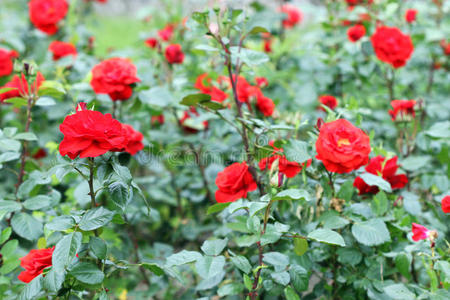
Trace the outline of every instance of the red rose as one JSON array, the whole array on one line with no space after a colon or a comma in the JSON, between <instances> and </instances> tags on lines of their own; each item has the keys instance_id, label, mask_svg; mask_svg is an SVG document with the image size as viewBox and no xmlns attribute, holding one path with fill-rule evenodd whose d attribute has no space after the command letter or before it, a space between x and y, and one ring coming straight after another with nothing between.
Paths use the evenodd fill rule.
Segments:
<instances>
[{"instance_id":1,"label":"red rose","mask_svg":"<svg viewBox=\"0 0 450 300\"><path fill-rule=\"evenodd\" d=\"M450 55L450 43L448 43L444 40L441 40L440 45L443 50L445 55Z\"/></svg>"},{"instance_id":2,"label":"red rose","mask_svg":"<svg viewBox=\"0 0 450 300\"><path fill-rule=\"evenodd\" d=\"M272 46L271 48L272 43L272 39L265 39L264 41L263 48L264 52L269 53L273 52L272 51Z\"/></svg>"},{"instance_id":3,"label":"red rose","mask_svg":"<svg viewBox=\"0 0 450 300\"><path fill-rule=\"evenodd\" d=\"M338 101L334 96L330 95L323 95L319 97L319 102L324 105L328 107L333 110L334 109L337 107L338 103ZM319 107L320 110L326 111L323 107Z\"/></svg>"},{"instance_id":4,"label":"red rose","mask_svg":"<svg viewBox=\"0 0 450 300\"><path fill-rule=\"evenodd\" d=\"M281 7L281 12L287 14L286 18L282 20L283 27L287 28L291 28L302 21L303 16L301 11L293 5L286 4Z\"/></svg>"},{"instance_id":5,"label":"red rose","mask_svg":"<svg viewBox=\"0 0 450 300\"><path fill-rule=\"evenodd\" d=\"M275 107L273 100L261 94L261 95L258 96L256 100L256 105L258 109L263 115L267 117L272 115L274 111Z\"/></svg>"},{"instance_id":6,"label":"red rose","mask_svg":"<svg viewBox=\"0 0 450 300\"><path fill-rule=\"evenodd\" d=\"M416 16L418 12L416 9L408 9L407 11L406 9L405 15L405 19L407 23L411 23L415 21L416 20Z\"/></svg>"},{"instance_id":7,"label":"red rose","mask_svg":"<svg viewBox=\"0 0 450 300\"><path fill-rule=\"evenodd\" d=\"M394 110L389 110L388 112L391 116L391 117L394 122L397 118L397 115L400 114L400 119L403 120L407 119L408 116L412 116L414 119L415 115L414 107L416 103L416 101L414 100L394 100L390 102L393 109Z\"/></svg>"},{"instance_id":8,"label":"red rose","mask_svg":"<svg viewBox=\"0 0 450 300\"><path fill-rule=\"evenodd\" d=\"M57 41L53 41L49 46L49 51L53 53L53 60L58 60L63 57L71 55L75 58L77 56L77 52L76 48L73 44L66 42Z\"/></svg>"},{"instance_id":9,"label":"red rose","mask_svg":"<svg viewBox=\"0 0 450 300\"><path fill-rule=\"evenodd\" d=\"M128 143L127 132L120 122L112 118L111 114L103 114L97 111L87 110L85 103L80 103L75 114L70 115L66 117L60 127L60 131L63 133L64 137L59 147L59 151L62 156L68 155L71 159L75 159L78 155L80 158L91 157L97 157L109 151L122 151L127 148Z\"/></svg>"},{"instance_id":10,"label":"red rose","mask_svg":"<svg viewBox=\"0 0 450 300\"><path fill-rule=\"evenodd\" d=\"M274 141L269 141L269 145L274 148L273 154L269 157L264 158L260 160L259 165L260 170L262 171L266 169L271 169L274 162L278 159L278 171L286 176L286 177L291 178L297 175L301 171L304 166L305 168L305 163L301 164L294 162L288 161L285 156L279 154L277 153L283 152L283 149L274 147ZM312 161L310 158L306 163L306 167L310 166Z\"/></svg>"},{"instance_id":11,"label":"red rose","mask_svg":"<svg viewBox=\"0 0 450 300\"><path fill-rule=\"evenodd\" d=\"M149 47L154 49L155 48L158 46L158 40L155 38L147 38L149 39L145 40L145 44Z\"/></svg>"},{"instance_id":12,"label":"red rose","mask_svg":"<svg viewBox=\"0 0 450 300\"><path fill-rule=\"evenodd\" d=\"M348 39L352 42L355 42L362 38L365 35L366 31L365 27L362 25L357 24L357 25L350 27L347 32Z\"/></svg>"},{"instance_id":13,"label":"red rose","mask_svg":"<svg viewBox=\"0 0 450 300\"><path fill-rule=\"evenodd\" d=\"M159 31L158 32L158 36L164 41L168 41L172 38L175 26L172 24L168 24L166 27Z\"/></svg>"},{"instance_id":14,"label":"red rose","mask_svg":"<svg viewBox=\"0 0 450 300\"><path fill-rule=\"evenodd\" d=\"M29 94L29 93L33 94L37 94L38 90L42 83L45 79L43 75L39 72L37 72L36 79L32 84L30 88L24 74L21 74L21 78L17 75L14 76L11 81L5 84L2 88L14 88L14 89L0 94L0 101L2 102L7 99L12 98L19 97L26 98Z\"/></svg>"},{"instance_id":15,"label":"red rose","mask_svg":"<svg viewBox=\"0 0 450 300\"><path fill-rule=\"evenodd\" d=\"M429 236L430 230L428 230L425 226L414 223L412 223L412 230L413 234L412 238L414 241L418 241L427 239Z\"/></svg>"},{"instance_id":16,"label":"red rose","mask_svg":"<svg viewBox=\"0 0 450 300\"><path fill-rule=\"evenodd\" d=\"M402 33L397 27L391 27L381 26L376 29L376 32L372 35L371 40L376 56L383 62L391 64L394 68L398 68L404 66L409 58L410 58L414 48L411 38L407 35Z\"/></svg>"},{"instance_id":17,"label":"red rose","mask_svg":"<svg viewBox=\"0 0 450 300\"><path fill-rule=\"evenodd\" d=\"M260 96L262 96L262 92L260 91L259 87L255 86L253 86L247 82L247 80L242 76L238 76L237 79L234 76L236 87L237 95L240 102L248 103L251 98L256 98Z\"/></svg>"},{"instance_id":18,"label":"red rose","mask_svg":"<svg viewBox=\"0 0 450 300\"><path fill-rule=\"evenodd\" d=\"M160 125L164 124L165 120L164 115L162 114L157 116L152 116L151 119L151 123L152 125L156 124L160 124Z\"/></svg>"},{"instance_id":19,"label":"red rose","mask_svg":"<svg viewBox=\"0 0 450 300\"><path fill-rule=\"evenodd\" d=\"M125 148L125 152L127 152L132 155L135 155L136 153L144 148L144 146L142 142L143 138L143 134L141 132L134 130L134 128L130 125L126 124L122 124L124 131L125 129L125 134L127 138L128 142Z\"/></svg>"},{"instance_id":20,"label":"red rose","mask_svg":"<svg viewBox=\"0 0 450 300\"><path fill-rule=\"evenodd\" d=\"M29 3L29 10L30 20L36 28L50 35L55 34L58 30L58 23L66 16L68 9L68 4L66 0L31 0Z\"/></svg>"},{"instance_id":21,"label":"red rose","mask_svg":"<svg viewBox=\"0 0 450 300\"><path fill-rule=\"evenodd\" d=\"M13 71L13 59L18 57L18 53L16 51L12 50L12 51L1 48L0 49L0 77L2 76L6 76L10 75Z\"/></svg>"},{"instance_id":22,"label":"red rose","mask_svg":"<svg viewBox=\"0 0 450 300\"><path fill-rule=\"evenodd\" d=\"M93 68L92 73L91 85L96 94L108 94L113 101L129 99L132 95L132 89L131 85L141 80L137 76L137 72L136 68L128 59L122 58L110 58L98 64Z\"/></svg>"},{"instance_id":23,"label":"red rose","mask_svg":"<svg viewBox=\"0 0 450 300\"><path fill-rule=\"evenodd\" d=\"M55 247L45 249L34 249L29 252L25 257L20 258L21 264L20 264L25 270L18 275L18 279L23 282L28 283L32 281L33 279L41 274L45 268L52 266L52 255Z\"/></svg>"},{"instance_id":24,"label":"red rose","mask_svg":"<svg viewBox=\"0 0 450 300\"><path fill-rule=\"evenodd\" d=\"M338 119L338 120L323 124L320 129L320 133L316 142L316 148L317 154L316 158L322 161L326 169L331 172L344 173L348 173L368 163L371 150L369 137L360 129L356 127L348 121L343 119Z\"/></svg>"},{"instance_id":25,"label":"red rose","mask_svg":"<svg viewBox=\"0 0 450 300\"><path fill-rule=\"evenodd\" d=\"M40 159L45 158L47 156L47 152L43 148L39 148L32 156L33 158L37 160Z\"/></svg>"},{"instance_id":26,"label":"red rose","mask_svg":"<svg viewBox=\"0 0 450 300\"><path fill-rule=\"evenodd\" d=\"M228 96L226 93L211 84L211 78L209 78L207 73L198 76L196 82L194 86L195 88L200 90L202 93L210 95L212 101L220 102L220 103L224 101Z\"/></svg>"},{"instance_id":27,"label":"red rose","mask_svg":"<svg viewBox=\"0 0 450 300\"><path fill-rule=\"evenodd\" d=\"M269 83L268 84L268 80L264 77L255 77L255 81L258 87L263 88L263 87L267 87Z\"/></svg>"},{"instance_id":28,"label":"red rose","mask_svg":"<svg viewBox=\"0 0 450 300\"><path fill-rule=\"evenodd\" d=\"M184 54L182 50L181 45L177 44L172 44L167 47L165 51L165 57L169 64L179 64L183 63L184 59Z\"/></svg>"},{"instance_id":29,"label":"red rose","mask_svg":"<svg viewBox=\"0 0 450 300\"><path fill-rule=\"evenodd\" d=\"M208 121L204 121L200 124L194 124L196 123L192 120L192 116L196 117L200 116L195 107L191 106L189 110L184 112L182 118L179 120L180 124L184 130L188 133L197 133L201 126L201 130L209 129L208 128L209 125Z\"/></svg>"},{"instance_id":30,"label":"red rose","mask_svg":"<svg viewBox=\"0 0 450 300\"><path fill-rule=\"evenodd\" d=\"M450 195L446 195L441 201L441 207L443 212L446 213L450 213Z\"/></svg>"},{"instance_id":31,"label":"red rose","mask_svg":"<svg viewBox=\"0 0 450 300\"><path fill-rule=\"evenodd\" d=\"M398 189L402 188L407 184L408 180L407 176L404 174L395 175L398 168L397 161L398 157L396 156L386 161L386 158L381 156L377 156L372 158L369 163L365 168L367 172L375 175L380 176L391 184L392 189ZM378 193L379 190L377 186L371 186L367 185L363 179L359 176L355 178L353 185L359 190L359 195L369 193L374 194Z\"/></svg>"},{"instance_id":32,"label":"red rose","mask_svg":"<svg viewBox=\"0 0 450 300\"><path fill-rule=\"evenodd\" d=\"M246 198L248 192L256 190L257 186L249 170L249 167L245 161L241 163L237 162L227 167L221 172L218 173L217 177L215 182L218 188L215 194L216 201L219 203L232 202L242 198Z\"/></svg>"},{"instance_id":33,"label":"red rose","mask_svg":"<svg viewBox=\"0 0 450 300\"><path fill-rule=\"evenodd\" d=\"M346 0L347 4L352 7L353 6L360 5L365 3L370 4L372 4L373 0Z\"/></svg>"}]
</instances>

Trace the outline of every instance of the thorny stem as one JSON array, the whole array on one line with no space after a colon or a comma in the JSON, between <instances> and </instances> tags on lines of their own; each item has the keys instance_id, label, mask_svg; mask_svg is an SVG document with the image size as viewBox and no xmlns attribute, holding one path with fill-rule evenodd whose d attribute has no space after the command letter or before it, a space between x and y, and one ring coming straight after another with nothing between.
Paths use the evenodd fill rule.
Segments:
<instances>
[{"instance_id":1,"label":"thorny stem","mask_svg":"<svg viewBox=\"0 0 450 300\"><path fill-rule=\"evenodd\" d=\"M96 203L94 185L93 186L94 179L94 175L95 167L94 158L90 157L88 158L89 162L89 168L90 172L88 182L89 190L89 194L91 198L91 207L94 208L96 207ZM94 234L98 237L99 235L97 230L94 230Z\"/></svg>"}]
</instances>

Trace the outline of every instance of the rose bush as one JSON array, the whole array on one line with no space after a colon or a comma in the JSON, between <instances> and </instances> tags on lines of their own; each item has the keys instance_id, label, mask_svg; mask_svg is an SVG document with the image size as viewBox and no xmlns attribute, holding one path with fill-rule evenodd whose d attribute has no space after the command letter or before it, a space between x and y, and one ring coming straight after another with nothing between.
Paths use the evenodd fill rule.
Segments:
<instances>
[{"instance_id":1,"label":"rose bush","mask_svg":"<svg viewBox=\"0 0 450 300\"><path fill-rule=\"evenodd\" d=\"M450 299L449 230L450 207L449 176L450 115L448 96L450 6L444 1L341 0L330 1L226 1L217 6L187 0L141 1L137 8L130 0L124 15L113 15L118 1L1 0L0 13L0 299L291 299Z\"/></svg>"}]
</instances>

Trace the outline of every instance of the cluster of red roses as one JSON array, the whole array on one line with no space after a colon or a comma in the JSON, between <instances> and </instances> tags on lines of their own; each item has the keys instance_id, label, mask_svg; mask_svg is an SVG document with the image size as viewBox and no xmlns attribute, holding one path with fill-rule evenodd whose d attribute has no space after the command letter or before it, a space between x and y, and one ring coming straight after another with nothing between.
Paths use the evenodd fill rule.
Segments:
<instances>
[{"instance_id":1,"label":"cluster of red roses","mask_svg":"<svg viewBox=\"0 0 450 300\"><path fill-rule=\"evenodd\" d=\"M157 32L158 36L160 40L154 37L151 37L145 40L145 44L149 47L153 49L157 49L161 52L162 51L161 46L162 42L169 42L172 40L177 24L169 24L162 29ZM183 63L184 59L184 54L181 45L177 44L170 44L164 49L164 54L166 59L169 64L179 64Z\"/></svg>"},{"instance_id":2,"label":"cluster of red roses","mask_svg":"<svg viewBox=\"0 0 450 300\"><path fill-rule=\"evenodd\" d=\"M99 156L109 151L116 152L127 152L133 155L144 148L143 141L143 134L137 131L130 125L120 123L109 114L103 114L100 112L86 109L86 103L80 103L77 108L75 113L66 117L60 126L60 130L63 134L64 138L60 144L59 151L62 156L68 155L72 159L78 157L82 158Z\"/></svg>"}]
</instances>

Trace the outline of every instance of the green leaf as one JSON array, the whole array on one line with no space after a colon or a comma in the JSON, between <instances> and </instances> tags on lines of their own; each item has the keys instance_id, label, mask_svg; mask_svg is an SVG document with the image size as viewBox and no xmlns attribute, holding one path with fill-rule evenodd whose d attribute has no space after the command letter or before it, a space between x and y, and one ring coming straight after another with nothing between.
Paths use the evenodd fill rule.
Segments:
<instances>
[{"instance_id":1,"label":"green leaf","mask_svg":"<svg viewBox=\"0 0 450 300\"><path fill-rule=\"evenodd\" d=\"M66 92L62 84L56 81L46 80L41 85L38 92L41 97L40 99L44 97L41 96L46 96L58 99L61 99L62 97Z\"/></svg>"},{"instance_id":2,"label":"green leaf","mask_svg":"<svg viewBox=\"0 0 450 300\"><path fill-rule=\"evenodd\" d=\"M139 99L144 103L152 106L156 106L160 108L164 108L168 106L174 102L174 99L172 94L170 90L165 86L157 86L145 91L141 91L139 94Z\"/></svg>"},{"instance_id":3,"label":"green leaf","mask_svg":"<svg viewBox=\"0 0 450 300\"><path fill-rule=\"evenodd\" d=\"M11 221L12 229L20 236L31 241L36 240L43 234L43 226L41 222L40 222L30 215L26 213L16 213L13 217Z\"/></svg>"},{"instance_id":4,"label":"green leaf","mask_svg":"<svg viewBox=\"0 0 450 300\"><path fill-rule=\"evenodd\" d=\"M107 250L107 246L105 242L101 238L97 237L91 237L89 243L89 248L95 256L99 259L104 259L106 258Z\"/></svg>"},{"instance_id":5,"label":"green leaf","mask_svg":"<svg viewBox=\"0 0 450 300\"><path fill-rule=\"evenodd\" d=\"M238 295L242 294L242 293L244 289L244 285L241 283L231 283L229 284L221 285L217 292L218 296L221 297L227 296Z\"/></svg>"},{"instance_id":6,"label":"green leaf","mask_svg":"<svg viewBox=\"0 0 450 300\"><path fill-rule=\"evenodd\" d=\"M285 268L285 267L289 265L289 258L287 255L277 252L268 252L263 255L263 261L266 263L274 266L276 270L280 270Z\"/></svg>"},{"instance_id":7,"label":"green leaf","mask_svg":"<svg viewBox=\"0 0 450 300\"><path fill-rule=\"evenodd\" d=\"M153 273L158 276L162 276L164 274L164 270L158 265L154 263L145 263L145 262L141 264L143 267L149 270Z\"/></svg>"},{"instance_id":8,"label":"green leaf","mask_svg":"<svg viewBox=\"0 0 450 300\"><path fill-rule=\"evenodd\" d=\"M300 298L299 296L292 287L288 286L284 289L284 295L285 293L286 300L300 300Z\"/></svg>"},{"instance_id":9,"label":"green leaf","mask_svg":"<svg viewBox=\"0 0 450 300\"><path fill-rule=\"evenodd\" d=\"M390 193L392 190L390 183L382 178L383 177L379 176L369 173L364 173L360 175L360 178L363 179L364 182L370 186L376 186L382 190Z\"/></svg>"},{"instance_id":10,"label":"green leaf","mask_svg":"<svg viewBox=\"0 0 450 300\"><path fill-rule=\"evenodd\" d=\"M302 267L303 266L296 265L292 265L289 270L290 275L292 283L297 292L302 292L308 290L309 280L310 275L309 277L307 270Z\"/></svg>"},{"instance_id":11,"label":"green leaf","mask_svg":"<svg viewBox=\"0 0 450 300\"><path fill-rule=\"evenodd\" d=\"M220 212L230 205L233 202L228 202L226 203L218 203L213 205L209 207L208 207L207 211L207 215L209 215Z\"/></svg>"},{"instance_id":12,"label":"green leaf","mask_svg":"<svg viewBox=\"0 0 450 300\"><path fill-rule=\"evenodd\" d=\"M388 210L389 203L386 194L382 191L379 192L373 197L373 201L370 203L373 211L377 216L383 216Z\"/></svg>"},{"instance_id":13,"label":"green leaf","mask_svg":"<svg viewBox=\"0 0 450 300\"><path fill-rule=\"evenodd\" d=\"M25 288L22 291L20 295L19 300L27 300L34 299L42 290L42 279L43 279L42 275L38 275L40 276L35 277L30 283L26 284Z\"/></svg>"},{"instance_id":14,"label":"green leaf","mask_svg":"<svg viewBox=\"0 0 450 300\"><path fill-rule=\"evenodd\" d=\"M409 280L411 280L410 263L411 265L411 263L408 257L405 253L399 253L395 258L395 265L397 269L403 276Z\"/></svg>"},{"instance_id":15,"label":"green leaf","mask_svg":"<svg viewBox=\"0 0 450 300\"><path fill-rule=\"evenodd\" d=\"M51 106L56 104L56 102L53 98L49 97L40 97L36 102L36 106Z\"/></svg>"},{"instance_id":16,"label":"green leaf","mask_svg":"<svg viewBox=\"0 0 450 300\"><path fill-rule=\"evenodd\" d=\"M173 266L177 266L193 262L201 258L202 256L199 252L193 251L182 250L181 252L174 254L173 254L167 258L166 265L169 267Z\"/></svg>"},{"instance_id":17,"label":"green leaf","mask_svg":"<svg viewBox=\"0 0 450 300\"><path fill-rule=\"evenodd\" d=\"M19 152L15 152L7 151L9 152L5 152L1 154L0 155L0 164L11 161L15 160L19 158L20 158L21 153Z\"/></svg>"},{"instance_id":18,"label":"green leaf","mask_svg":"<svg viewBox=\"0 0 450 300\"><path fill-rule=\"evenodd\" d=\"M0 94L1 94L14 90L18 90L18 88L14 87L2 87L4 88L0 88Z\"/></svg>"},{"instance_id":19,"label":"green leaf","mask_svg":"<svg viewBox=\"0 0 450 300\"><path fill-rule=\"evenodd\" d=\"M349 222L348 220L341 217L335 215L331 215L323 219L323 227L326 229L339 229L345 227Z\"/></svg>"},{"instance_id":20,"label":"green leaf","mask_svg":"<svg viewBox=\"0 0 450 300\"><path fill-rule=\"evenodd\" d=\"M75 222L72 216L64 215L62 216L58 216L54 218L48 223L45 226L47 229L55 231L64 231L72 228L75 226Z\"/></svg>"},{"instance_id":21,"label":"green leaf","mask_svg":"<svg viewBox=\"0 0 450 300\"><path fill-rule=\"evenodd\" d=\"M404 284L400 283L391 285L384 287L384 291L387 295L393 299L400 300L411 299L415 299L415 294L408 290Z\"/></svg>"},{"instance_id":22,"label":"green leaf","mask_svg":"<svg viewBox=\"0 0 450 300\"><path fill-rule=\"evenodd\" d=\"M213 256L203 256L197 260L195 264L195 265L197 272L201 277L205 279L216 276L222 272L223 272L225 264L225 257L223 256L211 257Z\"/></svg>"},{"instance_id":23,"label":"green leaf","mask_svg":"<svg viewBox=\"0 0 450 300\"><path fill-rule=\"evenodd\" d=\"M445 121L441 122L438 122L432 125L430 129L424 132L429 136L435 138L450 138L450 121Z\"/></svg>"},{"instance_id":24,"label":"green leaf","mask_svg":"<svg viewBox=\"0 0 450 300\"><path fill-rule=\"evenodd\" d=\"M389 232L385 224L382 220L378 219L373 219L363 222L356 222L352 227L352 233L356 240L360 243L367 246L373 246L380 245L391 240Z\"/></svg>"},{"instance_id":25,"label":"green leaf","mask_svg":"<svg viewBox=\"0 0 450 300\"><path fill-rule=\"evenodd\" d=\"M260 26L256 26L254 27L247 33L252 34L265 33L269 31L265 28Z\"/></svg>"},{"instance_id":26,"label":"green leaf","mask_svg":"<svg viewBox=\"0 0 450 300\"><path fill-rule=\"evenodd\" d=\"M83 215L79 224L79 228L84 231L89 231L97 229L109 223L112 219L114 215L115 214L111 211L102 207L97 207L99 208L95 208L88 211Z\"/></svg>"},{"instance_id":27,"label":"green leaf","mask_svg":"<svg viewBox=\"0 0 450 300\"><path fill-rule=\"evenodd\" d=\"M128 204L131 200L133 196L133 192L132 188L120 181L115 181L117 182L112 182L109 186L109 193L111 196L111 198L116 205L123 210L126 208Z\"/></svg>"},{"instance_id":28,"label":"green leaf","mask_svg":"<svg viewBox=\"0 0 450 300\"><path fill-rule=\"evenodd\" d=\"M311 155L308 150L308 145L307 143L303 141L294 140L290 139L283 147L286 158L289 161L301 163L307 162L306 161L311 158Z\"/></svg>"},{"instance_id":29,"label":"green leaf","mask_svg":"<svg viewBox=\"0 0 450 300\"><path fill-rule=\"evenodd\" d=\"M290 276L288 272L286 271L283 271L279 272L274 272L270 273L271 277L273 280L275 282L281 285L286 286L290 281Z\"/></svg>"},{"instance_id":30,"label":"green leaf","mask_svg":"<svg viewBox=\"0 0 450 300\"><path fill-rule=\"evenodd\" d=\"M184 97L180 103L182 105L190 106L194 106L198 104L203 102L207 102L211 101L211 96L207 94L199 93L197 94L191 94Z\"/></svg>"},{"instance_id":31,"label":"green leaf","mask_svg":"<svg viewBox=\"0 0 450 300\"><path fill-rule=\"evenodd\" d=\"M243 272L247 274L249 274L251 270L251 266L249 262L246 257L242 256L234 256L230 258L232 263L239 269Z\"/></svg>"},{"instance_id":32,"label":"green leaf","mask_svg":"<svg viewBox=\"0 0 450 300\"><path fill-rule=\"evenodd\" d=\"M10 227L6 227L8 228L3 229L0 236L0 244L2 244L8 240L11 235L12 231L12 228Z\"/></svg>"},{"instance_id":33,"label":"green leaf","mask_svg":"<svg viewBox=\"0 0 450 300\"><path fill-rule=\"evenodd\" d=\"M19 97L12 97L14 98L9 98L4 101L6 103L8 103L13 104L14 108L19 108L25 106L29 105L28 104L27 100L23 98Z\"/></svg>"},{"instance_id":34,"label":"green leaf","mask_svg":"<svg viewBox=\"0 0 450 300\"><path fill-rule=\"evenodd\" d=\"M251 291L252 289L253 283L249 276L246 274L245 273L243 277L244 279L244 284L247 289L247 290Z\"/></svg>"},{"instance_id":35,"label":"green leaf","mask_svg":"<svg viewBox=\"0 0 450 300\"><path fill-rule=\"evenodd\" d=\"M56 245L52 257L52 263L53 267L56 271L61 273L65 268L67 266L71 263L78 251L81 245L82 238L82 234L79 232L73 232L63 237Z\"/></svg>"},{"instance_id":36,"label":"green leaf","mask_svg":"<svg viewBox=\"0 0 450 300\"><path fill-rule=\"evenodd\" d=\"M125 166L120 165L115 159L112 164L113 169L114 171L122 180L124 182L127 184L131 184L132 180L132 176L129 169Z\"/></svg>"},{"instance_id":37,"label":"green leaf","mask_svg":"<svg viewBox=\"0 0 450 300\"><path fill-rule=\"evenodd\" d=\"M316 229L308 234L308 238L321 242L329 244L338 245L344 247L345 247L345 242L341 235L338 233L334 231L327 229Z\"/></svg>"},{"instance_id":38,"label":"green leaf","mask_svg":"<svg viewBox=\"0 0 450 300\"><path fill-rule=\"evenodd\" d=\"M223 250L227 244L228 243L228 239L216 239L214 240L206 240L201 247L201 249L206 255L215 256L219 255Z\"/></svg>"},{"instance_id":39,"label":"green leaf","mask_svg":"<svg viewBox=\"0 0 450 300\"><path fill-rule=\"evenodd\" d=\"M360 263L362 259L362 255L358 250L350 248L339 248L337 251L338 257L338 261L343 264L347 264L353 266L354 266Z\"/></svg>"},{"instance_id":40,"label":"green leaf","mask_svg":"<svg viewBox=\"0 0 450 300\"><path fill-rule=\"evenodd\" d=\"M83 262L82 262L78 264L70 271L70 274L76 278L79 281L83 283L93 285L102 283L104 278L104 273L100 270L99 270L97 266L91 263Z\"/></svg>"},{"instance_id":41,"label":"green leaf","mask_svg":"<svg viewBox=\"0 0 450 300\"><path fill-rule=\"evenodd\" d=\"M20 140L33 141L37 140L37 138L35 134L31 132L22 132L24 133L19 133L14 136L14 139Z\"/></svg>"},{"instance_id":42,"label":"green leaf","mask_svg":"<svg viewBox=\"0 0 450 300\"><path fill-rule=\"evenodd\" d=\"M345 201L349 201L351 200L355 189L354 190L353 184L353 180L348 180L342 184L338 192L337 197L337 198L347 200Z\"/></svg>"},{"instance_id":43,"label":"green leaf","mask_svg":"<svg viewBox=\"0 0 450 300\"><path fill-rule=\"evenodd\" d=\"M268 55L263 52L259 51L251 50L251 49L236 47L230 47L230 51L232 55L232 60L234 65L236 63L237 59L240 59L240 61L246 64L250 67L256 66L267 62L269 61L269 59Z\"/></svg>"},{"instance_id":44,"label":"green leaf","mask_svg":"<svg viewBox=\"0 0 450 300\"><path fill-rule=\"evenodd\" d=\"M0 200L0 211L3 211L9 213L9 212L13 212L20 211L22 208L21 204L19 202L11 200Z\"/></svg>"},{"instance_id":45,"label":"green leaf","mask_svg":"<svg viewBox=\"0 0 450 300\"><path fill-rule=\"evenodd\" d=\"M49 196L43 195L40 195L36 196L26 200L23 204L26 209L33 210L39 210L43 208L48 207L52 204L53 201L52 200Z\"/></svg>"},{"instance_id":46,"label":"green leaf","mask_svg":"<svg viewBox=\"0 0 450 300\"><path fill-rule=\"evenodd\" d=\"M404 169L411 172L419 170L430 164L431 158L432 157L428 156L422 155L424 156L409 156L405 159L400 162L401 167Z\"/></svg>"},{"instance_id":47,"label":"green leaf","mask_svg":"<svg viewBox=\"0 0 450 300\"><path fill-rule=\"evenodd\" d=\"M273 201L288 200L298 200L303 199L307 201L311 201L311 197L310 195L306 190L296 189L289 189L282 191L275 195L272 199Z\"/></svg>"},{"instance_id":48,"label":"green leaf","mask_svg":"<svg viewBox=\"0 0 450 300\"><path fill-rule=\"evenodd\" d=\"M18 246L18 240L14 240L16 239L8 241L5 245L2 246L0 253L3 255L1 256L7 257L11 256L16 250Z\"/></svg>"},{"instance_id":49,"label":"green leaf","mask_svg":"<svg viewBox=\"0 0 450 300\"><path fill-rule=\"evenodd\" d=\"M1 138L0 141L0 150L5 152L8 151L17 152L19 151L21 147L21 143L18 141L13 139L9 139Z\"/></svg>"},{"instance_id":50,"label":"green leaf","mask_svg":"<svg viewBox=\"0 0 450 300\"><path fill-rule=\"evenodd\" d=\"M65 271L61 271L61 270L58 271L54 268L52 268L46 275L43 280L43 285L45 289L50 291L52 292L58 292L64 282L65 278Z\"/></svg>"},{"instance_id":51,"label":"green leaf","mask_svg":"<svg viewBox=\"0 0 450 300\"><path fill-rule=\"evenodd\" d=\"M308 249L308 243L306 239L300 238L295 238L293 239L294 245L294 251L298 256L302 256Z\"/></svg>"}]
</instances>

